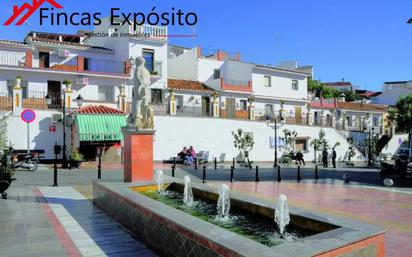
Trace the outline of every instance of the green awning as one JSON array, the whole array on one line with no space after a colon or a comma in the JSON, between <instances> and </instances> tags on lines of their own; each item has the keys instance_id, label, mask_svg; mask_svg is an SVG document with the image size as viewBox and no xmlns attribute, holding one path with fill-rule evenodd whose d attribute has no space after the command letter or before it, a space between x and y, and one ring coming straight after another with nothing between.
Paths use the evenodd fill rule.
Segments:
<instances>
[{"instance_id":1,"label":"green awning","mask_svg":"<svg viewBox=\"0 0 412 257\"><path fill-rule=\"evenodd\" d=\"M122 140L123 136L120 128L126 126L126 116L122 115L115 115L93 114L76 114L75 117L75 122L79 141L118 141Z\"/></svg>"}]
</instances>

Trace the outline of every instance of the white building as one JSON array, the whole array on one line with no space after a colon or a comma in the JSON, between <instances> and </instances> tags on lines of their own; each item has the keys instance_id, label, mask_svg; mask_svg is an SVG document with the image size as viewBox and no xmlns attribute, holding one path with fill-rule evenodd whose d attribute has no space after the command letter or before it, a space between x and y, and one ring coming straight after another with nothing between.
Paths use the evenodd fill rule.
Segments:
<instances>
[{"instance_id":1,"label":"white building","mask_svg":"<svg viewBox=\"0 0 412 257\"><path fill-rule=\"evenodd\" d=\"M308 101L307 84L307 78L312 75L310 67L304 67L305 72L298 69L289 69L240 61L240 53L233 54L220 50L210 50L197 47L191 49L174 46L169 46L168 74L170 78L203 83L207 87L214 90L217 95L212 99L203 98L202 103L209 104L217 103L220 117L236 119L263 119L268 115L278 114L282 108L282 117L295 120L299 123L304 116L303 108ZM212 116L210 112L206 112L206 116Z\"/></svg>"},{"instance_id":2,"label":"white building","mask_svg":"<svg viewBox=\"0 0 412 257\"><path fill-rule=\"evenodd\" d=\"M372 103L378 104L382 104L391 106L395 106L397 101L399 100L401 96L407 96L411 94L412 92L412 81L396 81L392 82L385 82L382 87L382 93L376 97L372 98Z\"/></svg>"},{"instance_id":3,"label":"white building","mask_svg":"<svg viewBox=\"0 0 412 257\"><path fill-rule=\"evenodd\" d=\"M25 149L27 145L26 140L22 139L17 135L26 135L26 127L19 117L22 110L28 108L36 110L38 118L32 132L31 149L40 149L45 151L45 157L49 159L53 158L53 145L57 142L60 146L63 142L62 129L62 116L61 112L64 105L68 114L78 107L76 98L81 97L83 106L92 105L101 105L128 111L132 94L132 59L142 55L146 61L146 68L152 73L152 104L160 104L165 112L164 100L167 81L167 28L143 25L134 30L133 26L126 25L120 26L109 26L108 20L103 20L102 24L96 27L93 33L81 31L74 35L69 35L53 33L33 32L28 33L23 42L0 40L0 109L9 111L13 110L10 120L9 138L17 149ZM98 140L77 142L74 146L87 148L91 145L105 144L107 140ZM137 36L97 37L95 33L106 33L110 34L117 33L131 33L128 35L139 35L143 33L145 37ZM66 127L67 135L66 142L68 155L71 144L76 143L70 139L70 129ZM46 98L50 99L50 103L46 103ZM64 84L65 80L72 83ZM21 83L15 82L21 78ZM21 87L15 87L18 83Z\"/></svg>"}]
</instances>

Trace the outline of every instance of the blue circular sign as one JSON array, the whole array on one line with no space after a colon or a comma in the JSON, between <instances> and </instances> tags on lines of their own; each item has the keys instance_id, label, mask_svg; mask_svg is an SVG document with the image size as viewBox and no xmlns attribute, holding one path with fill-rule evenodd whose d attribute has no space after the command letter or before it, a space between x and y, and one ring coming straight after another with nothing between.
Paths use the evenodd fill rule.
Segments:
<instances>
[{"instance_id":1,"label":"blue circular sign","mask_svg":"<svg viewBox=\"0 0 412 257\"><path fill-rule=\"evenodd\" d=\"M24 122L29 123L33 122L35 120L36 116L35 112L33 110L29 109L25 109L21 114L21 118Z\"/></svg>"}]
</instances>

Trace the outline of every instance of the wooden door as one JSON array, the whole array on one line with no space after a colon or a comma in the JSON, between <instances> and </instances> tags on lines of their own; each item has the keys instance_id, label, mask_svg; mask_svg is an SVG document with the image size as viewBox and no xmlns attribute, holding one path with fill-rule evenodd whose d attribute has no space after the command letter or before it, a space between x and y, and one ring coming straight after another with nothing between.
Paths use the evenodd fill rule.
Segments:
<instances>
[{"instance_id":1,"label":"wooden door","mask_svg":"<svg viewBox=\"0 0 412 257\"><path fill-rule=\"evenodd\" d=\"M295 107L295 124L301 124L302 122L302 107Z\"/></svg>"}]
</instances>

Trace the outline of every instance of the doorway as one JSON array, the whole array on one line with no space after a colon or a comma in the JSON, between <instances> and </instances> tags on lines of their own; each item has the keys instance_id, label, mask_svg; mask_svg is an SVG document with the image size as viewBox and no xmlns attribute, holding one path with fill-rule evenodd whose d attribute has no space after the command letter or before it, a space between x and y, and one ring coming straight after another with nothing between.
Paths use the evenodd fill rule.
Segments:
<instances>
[{"instance_id":1,"label":"doorway","mask_svg":"<svg viewBox=\"0 0 412 257\"><path fill-rule=\"evenodd\" d=\"M61 106L62 101L61 96L61 82L59 81L47 81L47 87L48 85L47 93L49 97L51 100L50 108L60 108Z\"/></svg>"},{"instance_id":2,"label":"doorway","mask_svg":"<svg viewBox=\"0 0 412 257\"><path fill-rule=\"evenodd\" d=\"M39 52L39 67L42 68L49 68L50 66L50 53L48 52Z\"/></svg>"},{"instance_id":3,"label":"doorway","mask_svg":"<svg viewBox=\"0 0 412 257\"><path fill-rule=\"evenodd\" d=\"M295 107L295 124L301 124L302 122L302 107Z\"/></svg>"},{"instance_id":4,"label":"doorway","mask_svg":"<svg viewBox=\"0 0 412 257\"><path fill-rule=\"evenodd\" d=\"M202 115L205 116L210 116L210 97L204 96L202 96Z\"/></svg>"},{"instance_id":5,"label":"doorway","mask_svg":"<svg viewBox=\"0 0 412 257\"><path fill-rule=\"evenodd\" d=\"M236 118L236 98L226 98L226 112L227 118L234 119Z\"/></svg>"}]
</instances>

